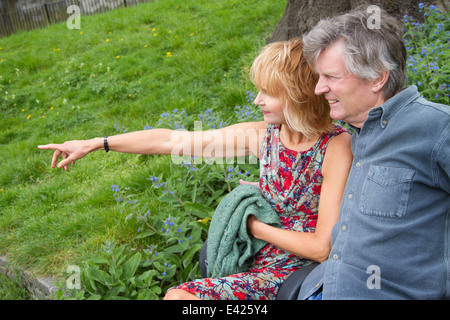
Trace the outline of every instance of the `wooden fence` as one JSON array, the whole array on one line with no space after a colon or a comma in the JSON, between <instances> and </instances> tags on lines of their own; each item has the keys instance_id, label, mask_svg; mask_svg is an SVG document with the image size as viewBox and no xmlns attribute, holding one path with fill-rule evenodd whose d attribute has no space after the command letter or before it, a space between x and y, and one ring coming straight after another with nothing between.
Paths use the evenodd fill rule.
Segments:
<instances>
[{"instance_id":1,"label":"wooden fence","mask_svg":"<svg viewBox=\"0 0 450 320\"><path fill-rule=\"evenodd\" d=\"M29 30L46 27L50 24L62 22L67 20L71 14L67 12L67 8L72 5L77 5L80 9L80 15L90 15L109 11L119 7L133 6L143 2L147 2L150 0L63 0L55 2L47 3L42 5L26 9L0 14L0 37L8 36L20 30Z\"/></svg>"}]
</instances>

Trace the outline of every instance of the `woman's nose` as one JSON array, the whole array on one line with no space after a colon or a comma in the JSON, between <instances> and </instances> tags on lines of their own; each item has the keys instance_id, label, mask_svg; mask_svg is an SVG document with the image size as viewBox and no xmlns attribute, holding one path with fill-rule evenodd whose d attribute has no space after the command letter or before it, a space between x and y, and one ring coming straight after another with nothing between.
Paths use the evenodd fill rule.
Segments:
<instances>
[{"instance_id":1,"label":"woman's nose","mask_svg":"<svg viewBox=\"0 0 450 320\"><path fill-rule=\"evenodd\" d=\"M261 94L259 91L255 99L254 100L254 104L256 105L260 105L261 101Z\"/></svg>"}]
</instances>

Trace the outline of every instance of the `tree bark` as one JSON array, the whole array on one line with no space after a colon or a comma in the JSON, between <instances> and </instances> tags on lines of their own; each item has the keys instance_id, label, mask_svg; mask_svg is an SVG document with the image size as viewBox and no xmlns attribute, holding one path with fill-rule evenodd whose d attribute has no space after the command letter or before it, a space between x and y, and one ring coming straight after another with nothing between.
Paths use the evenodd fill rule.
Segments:
<instances>
[{"instance_id":1,"label":"tree bark","mask_svg":"<svg viewBox=\"0 0 450 320\"><path fill-rule=\"evenodd\" d=\"M286 8L284 13L271 36L267 41L268 43L278 41L286 40L297 37L301 37L305 33L312 29L320 19L338 15L354 9L363 4L377 5L392 14L396 16L401 20L404 15L412 16L419 21L423 21L423 14L419 12L419 2L436 5L444 12L448 12L450 5L450 0L369 0L287 0Z\"/></svg>"}]
</instances>

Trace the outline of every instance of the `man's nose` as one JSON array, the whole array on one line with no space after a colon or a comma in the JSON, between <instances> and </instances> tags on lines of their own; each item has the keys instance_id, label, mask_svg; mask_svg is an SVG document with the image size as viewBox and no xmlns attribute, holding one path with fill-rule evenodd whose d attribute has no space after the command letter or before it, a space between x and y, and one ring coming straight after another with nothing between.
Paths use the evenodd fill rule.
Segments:
<instances>
[{"instance_id":1,"label":"man's nose","mask_svg":"<svg viewBox=\"0 0 450 320\"><path fill-rule=\"evenodd\" d=\"M315 90L315 94L318 95L322 95L326 93L330 90L328 86L324 77L323 76L319 76L319 79L316 85Z\"/></svg>"}]
</instances>

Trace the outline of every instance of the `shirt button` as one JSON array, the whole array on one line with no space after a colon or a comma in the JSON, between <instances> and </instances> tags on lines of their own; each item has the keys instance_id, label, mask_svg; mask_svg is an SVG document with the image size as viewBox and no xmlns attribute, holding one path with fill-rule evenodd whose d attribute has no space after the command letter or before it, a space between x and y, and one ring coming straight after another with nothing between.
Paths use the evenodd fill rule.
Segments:
<instances>
[{"instance_id":1,"label":"shirt button","mask_svg":"<svg viewBox=\"0 0 450 320\"><path fill-rule=\"evenodd\" d=\"M333 255L333 259L336 259L334 260L338 259L339 255L338 257L338 254L335 254Z\"/></svg>"},{"instance_id":2,"label":"shirt button","mask_svg":"<svg viewBox=\"0 0 450 320\"><path fill-rule=\"evenodd\" d=\"M358 162L354 165L358 168L361 166L360 162Z\"/></svg>"},{"instance_id":3,"label":"shirt button","mask_svg":"<svg viewBox=\"0 0 450 320\"><path fill-rule=\"evenodd\" d=\"M346 231L347 229L348 228L344 225L344 227L343 225L341 229L343 230L341 231Z\"/></svg>"},{"instance_id":4,"label":"shirt button","mask_svg":"<svg viewBox=\"0 0 450 320\"><path fill-rule=\"evenodd\" d=\"M349 194L348 197L348 199L352 199L353 195L351 194Z\"/></svg>"},{"instance_id":5,"label":"shirt button","mask_svg":"<svg viewBox=\"0 0 450 320\"><path fill-rule=\"evenodd\" d=\"M383 125L387 126L385 125L387 125L387 121L385 120L382 121Z\"/></svg>"}]
</instances>

